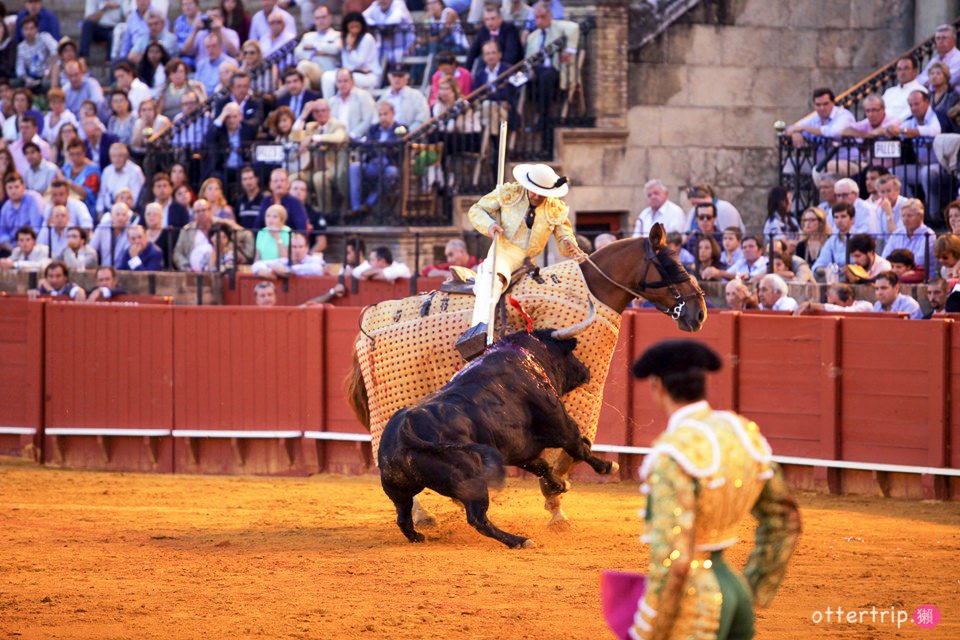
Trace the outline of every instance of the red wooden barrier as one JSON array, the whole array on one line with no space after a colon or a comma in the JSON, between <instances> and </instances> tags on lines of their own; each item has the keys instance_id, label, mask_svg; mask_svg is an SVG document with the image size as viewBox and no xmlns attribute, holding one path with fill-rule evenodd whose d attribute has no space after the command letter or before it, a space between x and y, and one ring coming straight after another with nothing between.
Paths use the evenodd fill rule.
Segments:
<instances>
[{"instance_id":1,"label":"red wooden barrier","mask_svg":"<svg viewBox=\"0 0 960 640\"><path fill-rule=\"evenodd\" d=\"M42 448L43 336L44 303L23 298L13 298L1 297L0 302L0 455L24 456L40 461Z\"/></svg>"},{"instance_id":2,"label":"red wooden barrier","mask_svg":"<svg viewBox=\"0 0 960 640\"><path fill-rule=\"evenodd\" d=\"M130 306L64 303L47 303L45 314L45 430L47 463L73 467L172 472L172 448L170 436L173 416L173 357L170 349L173 325L173 308L147 305Z\"/></svg>"},{"instance_id":3,"label":"red wooden barrier","mask_svg":"<svg viewBox=\"0 0 960 640\"><path fill-rule=\"evenodd\" d=\"M323 412L324 313L322 309L203 307L176 309L173 336L175 394L177 399L174 416L175 460L176 470L206 473L304 474L300 441L303 430L320 428Z\"/></svg>"},{"instance_id":4,"label":"red wooden barrier","mask_svg":"<svg viewBox=\"0 0 960 640\"><path fill-rule=\"evenodd\" d=\"M286 280L274 280L278 306L296 306L302 304L308 300L326 293L338 283L336 276L307 276L290 278ZM229 279L225 278L223 282L224 290L224 304L229 305L255 305L255 298L254 287L264 279L249 273L236 274L235 289L230 288ZM349 301L349 290L344 297L332 299L330 303L336 305L354 304Z\"/></svg>"}]
</instances>

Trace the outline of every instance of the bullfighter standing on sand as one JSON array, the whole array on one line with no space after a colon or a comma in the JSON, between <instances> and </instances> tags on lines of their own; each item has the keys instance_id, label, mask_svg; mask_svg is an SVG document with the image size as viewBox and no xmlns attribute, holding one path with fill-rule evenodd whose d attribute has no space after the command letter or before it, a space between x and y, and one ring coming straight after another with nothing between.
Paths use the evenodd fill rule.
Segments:
<instances>
[{"instance_id":1,"label":"bullfighter standing on sand","mask_svg":"<svg viewBox=\"0 0 960 640\"><path fill-rule=\"evenodd\" d=\"M753 422L734 413L713 410L705 399L705 373L720 370L721 358L708 347L690 340L667 340L650 347L632 367L636 378L650 378L651 393L656 403L670 415L666 430L656 439L640 470L643 492L647 493L645 540L652 546L646 590L638 605L628 636L635 640L648 639L745 640L754 637L754 603L767 607L783 578L800 531L800 516L777 464L771 460L771 449ZM757 519L755 546L741 574L728 567L722 551L736 543L738 525L751 512Z\"/></svg>"},{"instance_id":2,"label":"bullfighter standing on sand","mask_svg":"<svg viewBox=\"0 0 960 640\"><path fill-rule=\"evenodd\" d=\"M560 251L566 257L581 256L571 224L567 216L569 207L561 200L568 192L567 178L558 176L551 167L541 164L519 164L512 170L516 182L505 184L486 195L469 209L469 220L478 231L494 239L487 257L478 269L474 286L475 304L471 326L457 342L457 348L467 361L483 352L492 308L509 282L513 271L521 267L526 257L534 258L542 253L552 234L557 240Z\"/></svg>"}]
</instances>

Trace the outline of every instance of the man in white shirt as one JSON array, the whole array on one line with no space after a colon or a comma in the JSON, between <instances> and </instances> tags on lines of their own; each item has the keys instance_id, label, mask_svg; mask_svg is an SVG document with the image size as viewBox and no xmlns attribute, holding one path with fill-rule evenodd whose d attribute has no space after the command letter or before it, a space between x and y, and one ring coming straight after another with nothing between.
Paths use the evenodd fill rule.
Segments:
<instances>
[{"instance_id":1,"label":"man in white shirt","mask_svg":"<svg viewBox=\"0 0 960 640\"><path fill-rule=\"evenodd\" d=\"M713 204L717 215L715 225L717 229L725 229L732 226L740 227L742 233L746 233L746 228L741 215L737 208L730 202L718 198L715 189L709 183L697 183L688 187L686 195L688 200L692 205L686 215L685 227L688 232L697 230L696 209L699 204Z\"/></svg>"},{"instance_id":2,"label":"man in white shirt","mask_svg":"<svg viewBox=\"0 0 960 640\"><path fill-rule=\"evenodd\" d=\"M686 217L682 209L669 199L668 189L660 179L652 179L644 185L645 194L647 199L648 207L641 212L636 221L633 233L633 237L647 236L655 223L662 223L666 232L674 231L684 233Z\"/></svg>"},{"instance_id":3,"label":"man in white shirt","mask_svg":"<svg viewBox=\"0 0 960 640\"><path fill-rule=\"evenodd\" d=\"M411 278L411 272L408 266L402 263L394 261L392 252L387 246L379 246L372 251L369 264L369 268L362 271L358 274L359 267L354 270L354 277L367 280L387 281L392 283L399 278Z\"/></svg>"},{"instance_id":4,"label":"man in white shirt","mask_svg":"<svg viewBox=\"0 0 960 640\"><path fill-rule=\"evenodd\" d=\"M369 26L390 27L381 31L380 45L382 53L389 63L401 62L406 52L416 39L413 24L413 20L404 0L375 0L362 14Z\"/></svg>"},{"instance_id":5,"label":"man in white shirt","mask_svg":"<svg viewBox=\"0 0 960 640\"><path fill-rule=\"evenodd\" d=\"M71 228L75 226L87 229L92 229L94 225L92 216L83 200L70 197L70 183L65 179L61 177L52 182L50 186L50 202L46 207L43 213L43 223L46 227L54 206L65 206L68 214L68 224Z\"/></svg>"},{"instance_id":6,"label":"man in white shirt","mask_svg":"<svg viewBox=\"0 0 960 640\"><path fill-rule=\"evenodd\" d=\"M295 57L298 61L297 67L311 83L313 90L319 90L321 86L321 78L324 71L331 71L336 69L340 66L342 41L340 32L332 28L332 17L329 7L322 5L314 9L315 30L304 34L294 52Z\"/></svg>"},{"instance_id":7,"label":"man in white shirt","mask_svg":"<svg viewBox=\"0 0 960 640\"><path fill-rule=\"evenodd\" d=\"M394 106L396 122L403 124L411 131L417 128L430 118L430 111L425 97L421 92L408 87L409 73L405 65L401 63L395 63L389 67L388 74L390 89L380 96L379 102L388 102Z\"/></svg>"},{"instance_id":8,"label":"man in white shirt","mask_svg":"<svg viewBox=\"0 0 960 640\"><path fill-rule=\"evenodd\" d=\"M260 37L259 41L262 57L267 58L273 54L295 38L296 34L287 30L284 16L282 10L275 8L269 15L267 20L268 24L268 29L266 33Z\"/></svg>"},{"instance_id":9,"label":"man in white shirt","mask_svg":"<svg viewBox=\"0 0 960 640\"><path fill-rule=\"evenodd\" d=\"M55 179L62 174L60 168L55 164L43 158L39 146L33 142L24 143L23 152L29 166L23 177L26 187L41 194L45 193Z\"/></svg>"},{"instance_id":10,"label":"man in white shirt","mask_svg":"<svg viewBox=\"0 0 960 640\"><path fill-rule=\"evenodd\" d=\"M873 311L873 305L865 300L857 300L853 287L845 283L837 283L829 286L826 297L826 303L821 303L810 301L802 302L794 315L806 315L811 313L824 311L830 313L869 312Z\"/></svg>"},{"instance_id":11,"label":"man in white shirt","mask_svg":"<svg viewBox=\"0 0 960 640\"><path fill-rule=\"evenodd\" d=\"M897 61L896 68L897 84L888 88L882 96L888 114L901 120L906 120L911 114L908 99L911 92L919 89L924 90L923 85L917 81L918 67L916 59L911 56L903 56Z\"/></svg>"},{"instance_id":12,"label":"man in white shirt","mask_svg":"<svg viewBox=\"0 0 960 640\"><path fill-rule=\"evenodd\" d=\"M840 138L842 131L856 122L855 118L851 112L845 108L835 105L836 98L832 89L822 87L814 90L813 95L814 113L803 118L787 128L785 133L792 136L794 147L803 147L805 139L815 137Z\"/></svg>"},{"instance_id":13,"label":"man in white shirt","mask_svg":"<svg viewBox=\"0 0 960 640\"><path fill-rule=\"evenodd\" d=\"M116 87L127 92L127 97L131 104L131 109L134 114L138 113L141 102L148 99L152 99L151 89L141 80L137 76L133 65L127 61L122 61L116 65L113 73L116 85Z\"/></svg>"},{"instance_id":14,"label":"man in white shirt","mask_svg":"<svg viewBox=\"0 0 960 640\"><path fill-rule=\"evenodd\" d=\"M910 114L901 124L888 127L887 132L890 137L899 137L907 139L922 138L932 138L942 133L939 119L931 106L929 94L925 88L921 87L908 95L908 103ZM932 172L939 176L939 170L931 172L931 163L935 167L939 166L932 151L932 140L907 140L904 145L914 144L915 163L902 164L892 168L891 173L899 177L903 183L907 196L916 197L930 185L930 177Z\"/></svg>"},{"instance_id":15,"label":"man in white shirt","mask_svg":"<svg viewBox=\"0 0 960 640\"><path fill-rule=\"evenodd\" d=\"M758 301L762 310L790 311L796 311L799 306L796 300L788 295L789 292L787 284L782 277L776 274L767 274L760 279L758 287Z\"/></svg>"},{"instance_id":16,"label":"man in white shirt","mask_svg":"<svg viewBox=\"0 0 960 640\"><path fill-rule=\"evenodd\" d=\"M292 15L286 11L277 7L277 0L262 0L261 4L262 9L252 16L248 39L259 40L270 31L267 18L275 11L279 11L285 23L284 30L296 37L297 31L295 21Z\"/></svg>"},{"instance_id":17,"label":"man in white shirt","mask_svg":"<svg viewBox=\"0 0 960 640\"><path fill-rule=\"evenodd\" d=\"M332 117L344 124L351 139L358 140L364 137L368 132L371 126L377 119L377 110L376 105L370 93L354 85L352 74L348 69L340 69L336 75L337 94L328 101Z\"/></svg>"},{"instance_id":18,"label":"man in white shirt","mask_svg":"<svg viewBox=\"0 0 960 640\"><path fill-rule=\"evenodd\" d=\"M925 86L929 84L928 71L933 63L938 61L947 65L951 73L950 84L956 88L960 83L960 50L956 49L957 36L955 27L949 24L941 24L935 29L934 40L935 52L922 71L917 77L917 82Z\"/></svg>"},{"instance_id":19,"label":"man in white shirt","mask_svg":"<svg viewBox=\"0 0 960 640\"><path fill-rule=\"evenodd\" d=\"M101 178L100 190L98 195L96 209L101 215L113 207L116 192L125 187L131 190L134 202L138 200L145 178L141 168L129 160L129 154L126 145L122 143L115 143L110 146L109 153L111 164L104 169Z\"/></svg>"},{"instance_id":20,"label":"man in white shirt","mask_svg":"<svg viewBox=\"0 0 960 640\"><path fill-rule=\"evenodd\" d=\"M715 275L720 278L727 279L733 279L737 278L749 281L756 281L767 273L768 263L767 259L763 254L762 243L757 237L751 235L744 238L741 244L742 258L729 267L728 271L717 271Z\"/></svg>"}]
</instances>

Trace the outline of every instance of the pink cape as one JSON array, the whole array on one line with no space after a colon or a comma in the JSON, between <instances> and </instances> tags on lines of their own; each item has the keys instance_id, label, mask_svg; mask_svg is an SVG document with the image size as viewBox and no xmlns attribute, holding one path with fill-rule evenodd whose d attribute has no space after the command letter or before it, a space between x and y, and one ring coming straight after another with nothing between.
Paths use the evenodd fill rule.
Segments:
<instances>
[{"instance_id":1,"label":"pink cape","mask_svg":"<svg viewBox=\"0 0 960 640\"><path fill-rule=\"evenodd\" d=\"M608 626L617 637L625 640L629 638L628 633L632 625L646 586L646 575L636 573L605 570L601 576L601 598L604 616Z\"/></svg>"}]
</instances>

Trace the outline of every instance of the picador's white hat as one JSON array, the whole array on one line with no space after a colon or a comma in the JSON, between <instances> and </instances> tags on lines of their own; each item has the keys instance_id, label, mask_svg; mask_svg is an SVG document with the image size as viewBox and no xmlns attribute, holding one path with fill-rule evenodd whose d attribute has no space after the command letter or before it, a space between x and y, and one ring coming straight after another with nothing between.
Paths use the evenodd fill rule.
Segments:
<instances>
[{"instance_id":1,"label":"picador's white hat","mask_svg":"<svg viewBox=\"0 0 960 640\"><path fill-rule=\"evenodd\" d=\"M549 166L544 164L519 164L513 170L513 176L519 183L527 189L542 196L560 198L564 197L568 192L567 178L558 176L556 172Z\"/></svg>"}]
</instances>

